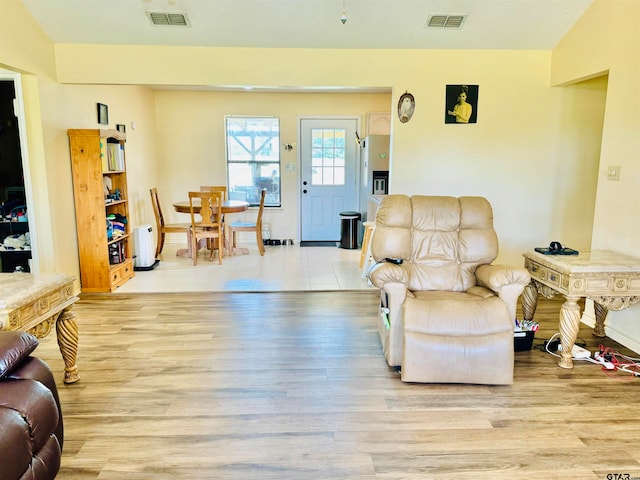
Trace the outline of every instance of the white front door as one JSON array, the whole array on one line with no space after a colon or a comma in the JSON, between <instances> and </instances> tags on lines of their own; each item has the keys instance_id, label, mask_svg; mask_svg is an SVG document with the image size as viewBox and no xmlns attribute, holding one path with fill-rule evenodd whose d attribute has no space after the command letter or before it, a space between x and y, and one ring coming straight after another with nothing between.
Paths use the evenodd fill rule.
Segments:
<instances>
[{"instance_id":1,"label":"white front door","mask_svg":"<svg viewBox=\"0 0 640 480\"><path fill-rule=\"evenodd\" d=\"M357 118L340 118L304 119L300 120L300 144L301 166L300 170L301 206L301 243L326 242L338 242L340 238L340 213L344 211L356 211L358 206L357 171L358 150L356 140L358 122Z\"/></svg>"}]
</instances>

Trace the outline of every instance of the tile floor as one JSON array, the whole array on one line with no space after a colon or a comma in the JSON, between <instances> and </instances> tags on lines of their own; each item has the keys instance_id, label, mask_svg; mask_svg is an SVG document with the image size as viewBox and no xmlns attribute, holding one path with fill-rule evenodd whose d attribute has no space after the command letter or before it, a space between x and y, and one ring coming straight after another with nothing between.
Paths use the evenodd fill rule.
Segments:
<instances>
[{"instance_id":1,"label":"tile floor","mask_svg":"<svg viewBox=\"0 0 640 480\"><path fill-rule=\"evenodd\" d=\"M372 288L362 276L359 265L360 257L360 250L350 250L334 247L265 246L265 255L261 258L255 245L239 245L249 249L249 255L237 254L231 257L224 256L222 265L218 264L217 258L210 262L207 250L200 250L197 266L193 266L191 258L176 257L176 251L185 246L180 244L165 244L158 267L149 271L137 271L134 277L113 293L121 293L225 291L249 292L312 290L363 290Z\"/></svg>"}]
</instances>

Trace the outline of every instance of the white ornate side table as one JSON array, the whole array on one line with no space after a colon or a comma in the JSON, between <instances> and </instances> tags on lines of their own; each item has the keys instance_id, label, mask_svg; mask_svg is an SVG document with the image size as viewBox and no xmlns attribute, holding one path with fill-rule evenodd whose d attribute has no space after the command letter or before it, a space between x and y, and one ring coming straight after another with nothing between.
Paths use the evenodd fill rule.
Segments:
<instances>
[{"instance_id":1,"label":"white ornate side table","mask_svg":"<svg viewBox=\"0 0 640 480\"><path fill-rule=\"evenodd\" d=\"M0 330L11 330L28 331L38 338L43 338L48 335L54 325L56 326L57 340L65 366L64 383L74 383L80 379L76 363L78 343L78 329L75 315L72 309L73 303L79 299L74 294L74 277L62 274L0 273Z\"/></svg>"},{"instance_id":2,"label":"white ornate side table","mask_svg":"<svg viewBox=\"0 0 640 480\"><path fill-rule=\"evenodd\" d=\"M532 281L524 290L522 298L523 315L525 320L532 320L537 304L537 295L540 294L547 298L551 298L557 293L563 294L566 300L560 311L560 327L562 350L559 366L563 368L573 368L571 352L578 333L581 314L577 301L582 297L593 299L596 318L596 322L593 333L597 336L604 337L604 323L608 310L621 310L640 301L640 259L611 251L603 250L581 252L579 255L547 255L532 251L524 253L525 267L530 273Z\"/></svg>"}]
</instances>

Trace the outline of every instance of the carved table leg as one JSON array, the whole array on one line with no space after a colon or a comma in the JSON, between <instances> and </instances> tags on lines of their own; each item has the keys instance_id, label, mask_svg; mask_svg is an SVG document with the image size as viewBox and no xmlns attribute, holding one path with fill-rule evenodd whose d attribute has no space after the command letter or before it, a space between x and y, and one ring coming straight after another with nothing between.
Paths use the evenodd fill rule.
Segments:
<instances>
[{"instance_id":1,"label":"carved table leg","mask_svg":"<svg viewBox=\"0 0 640 480\"><path fill-rule=\"evenodd\" d=\"M532 281L524 288L521 301L524 321L532 321L537 307L538 295L538 291L536 286L534 282Z\"/></svg>"},{"instance_id":2,"label":"carved table leg","mask_svg":"<svg viewBox=\"0 0 640 480\"><path fill-rule=\"evenodd\" d=\"M558 364L560 367L569 369L573 368L572 355L572 349L578 334L580 319L580 307L577 302L580 296L565 296L566 300L561 307L560 316L560 329L562 350L561 355L561 359Z\"/></svg>"},{"instance_id":3,"label":"carved table leg","mask_svg":"<svg viewBox=\"0 0 640 480\"><path fill-rule=\"evenodd\" d=\"M596 302L594 302L595 319L596 319L595 325L593 331L593 335L600 337L605 337L604 323L608 312L607 308Z\"/></svg>"},{"instance_id":4,"label":"carved table leg","mask_svg":"<svg viewBox=\"0 0 640 480\"><path fill-rule=\"evenodd\" d=\"M64 383L68 384L77 382L80 378L76 362L78 346L78 328L75 314L72 310L72 304L63 310L58 318L56 325L57 341L64 361L65 367Z\"/></svg>"}]
</instances>

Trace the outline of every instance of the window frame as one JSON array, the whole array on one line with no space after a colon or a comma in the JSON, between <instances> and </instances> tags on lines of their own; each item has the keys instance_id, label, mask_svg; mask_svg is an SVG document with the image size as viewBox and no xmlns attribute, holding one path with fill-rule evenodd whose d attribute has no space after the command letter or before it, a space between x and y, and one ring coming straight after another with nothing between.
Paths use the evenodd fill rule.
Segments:
<instances>
[{"instance_id":1,"label":"window frame","mask_svg":"<svg viewBox=\"0 0 640 480\"><path fill-rule=\"evenodd\" d=\"M255 207L259 205L261 188L267 188L267 194L265 198L265 207L281 207L281 172L282 172L280 120L278 116L260 115L224 115L225 158L227 174L228 195L231 200L234 195L232 191L239 185L235 180L232 184L232 175L241 175L237 166L242 165L251 166L251 184L246 183L242 184L246 197L250 207ZM265 136L256 135L249 144L240 140L241 136L230 134L233 120L241 120L247 122L268 120L275 121L276 134L271 139L260 144L257 149L252 141L258 138L264 140ZM267 147L274 153L267 152L267 158L259 161L255 157ZM273 170L270 175L256 175L260 170L266 168ZM232 158L243 151L252 158L247 159ZM234 142L241 149L234 149L232 145ZM274 124L268 126L273 133ZM245 128L244 132L250 131Z\"/></svg>"}]
</instances>

